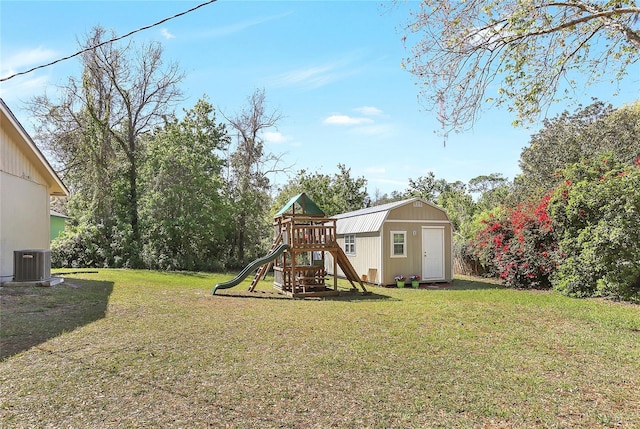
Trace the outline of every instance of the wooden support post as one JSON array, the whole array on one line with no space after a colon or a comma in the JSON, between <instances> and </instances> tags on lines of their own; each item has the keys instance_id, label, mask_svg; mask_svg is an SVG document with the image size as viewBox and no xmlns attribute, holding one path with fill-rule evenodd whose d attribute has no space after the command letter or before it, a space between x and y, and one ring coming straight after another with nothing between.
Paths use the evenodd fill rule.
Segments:
<instances>
[{"instance_id":1,"label":"wooden support post","mask_svg":"<svg viewBox=\"0 0 640 429\"><path fill-rule=\"evenodd\" d=\"M334 285L334 290L338 291L337 290L338 288L337 283L338 275L337 270L338 266L337 259L337 255L333 254L332 253L333 265L333 272L334 274L333 279Z\"/></svg>"}]
</instances>

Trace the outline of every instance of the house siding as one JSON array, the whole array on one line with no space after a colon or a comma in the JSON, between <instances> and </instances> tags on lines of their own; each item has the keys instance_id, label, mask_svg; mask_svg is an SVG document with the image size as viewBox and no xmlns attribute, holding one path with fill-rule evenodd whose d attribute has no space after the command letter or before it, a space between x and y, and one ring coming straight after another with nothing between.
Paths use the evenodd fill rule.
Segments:
<instances>
[{"instance_id":1,"label":"house siding","mask_svg":"<svg viewBox=\"0 0 640 429\"><path fill-rule=\"evenodd\" d=\"M6 129L4 120L0 132L0 137L2 144L0 144L0 171L7 174L42 185L46 185L46 181L34 165L33 160L28 157L18 146L16 142L20 137L18 133L12 128Z\"/></svg>"},{"instance_id":2,"label":"house siding","mask_svg":"<svg viewBox=\"0 0 640 429\"><path fill-rule=\"evenodd\" d=\"M59 216L50 214L50 241L52 241L62 234L66 227L66 217Z\"/></svg>"},{"instance_id":3,"label":"house siding","mask_svg":"<svg viewBox=\"0 0 640 429\"><path fill-rule=\"evenodd\" d=\"M50 195L67 195L68 191L31 139L4 102L0 98L0 282L11 281L13 277L13 259L15 250L49 249L50 225L49 200Z\"/></svg>"},{"instance_id":4,"label":"house siding","mask_svg":"<svg viewBox=\"0 0 640 429\"><path fill-rule=\"evenodd\" d=\"M4 281L11 280L13 276L13 251L28 249L49 249L50 226L49 219L49 194L46 186L22 179L0 171L0 250L0 280Z\"/></svg>"}]
</instances>

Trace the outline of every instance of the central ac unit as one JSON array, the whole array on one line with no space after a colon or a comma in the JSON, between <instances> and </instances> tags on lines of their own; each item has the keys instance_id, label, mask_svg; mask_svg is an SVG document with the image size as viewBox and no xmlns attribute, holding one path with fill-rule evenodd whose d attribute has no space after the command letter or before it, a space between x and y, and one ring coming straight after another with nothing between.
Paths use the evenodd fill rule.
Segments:
<instances>
[{"instance_id":1,"label":"central ac unit","mask_svg":"<svg viewBox=\"0 0 640 429\"><path fill-rule=\"evenodd\" d=\"M48 280L51 276L51 255L50 250L18 250L14 252L14 281L18 282L23 281L37 281Z\"/></svg>"}]
</instances>

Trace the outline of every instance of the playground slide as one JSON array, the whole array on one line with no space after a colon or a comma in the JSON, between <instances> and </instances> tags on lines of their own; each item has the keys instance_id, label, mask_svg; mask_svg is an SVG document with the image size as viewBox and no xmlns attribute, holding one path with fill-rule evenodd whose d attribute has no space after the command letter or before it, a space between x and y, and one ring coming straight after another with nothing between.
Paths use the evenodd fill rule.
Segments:
<instances>
[{"instance_id":1,"label":"playground slide","mask_svg":"<svg viewBox=\"0 0 640 429\"><path fill-rule=\"evenodd\" d=\"M216 284L211 293L215 294L218 289L225 289L233 287L240 283L252 272L262 265L274 260L282 254L290 246L286 244L282 244L275 249L270 253L263 257L255 260L248 265L234 278L228 281Z\"/></svg>"}]
</instances>

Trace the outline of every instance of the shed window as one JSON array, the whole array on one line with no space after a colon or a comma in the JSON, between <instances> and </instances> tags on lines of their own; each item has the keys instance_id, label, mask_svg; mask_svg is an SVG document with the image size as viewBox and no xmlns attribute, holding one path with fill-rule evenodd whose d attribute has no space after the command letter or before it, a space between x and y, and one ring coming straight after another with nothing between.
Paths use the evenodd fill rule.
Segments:
<instances>
[{"instance_id":1,"label":"shed window","mask_svg":"<svg viewBox=\"0 0 640 429\"><path fill-rule=\"evenodd\" d=\"M406 257L406 231L391 231L391 257Z\"/></svg>"},{"instance_id":2,"label":"shed window","mask_svg":"<svg viewBox=\"0 0 640 429\"><path fill-rule=\"evenodd\" d=\"M356 246L355 235L345 235L345 253L348 254L355 254L356 252Z\"/></svg>"}]
</instances>

